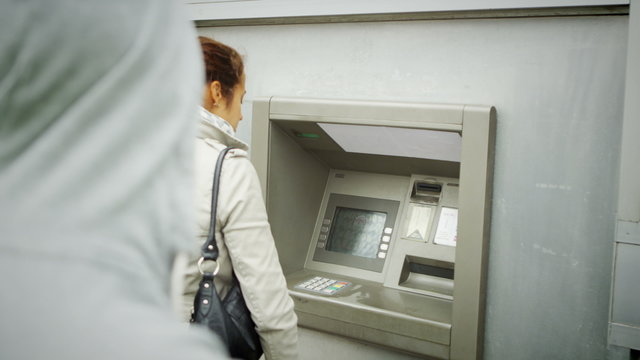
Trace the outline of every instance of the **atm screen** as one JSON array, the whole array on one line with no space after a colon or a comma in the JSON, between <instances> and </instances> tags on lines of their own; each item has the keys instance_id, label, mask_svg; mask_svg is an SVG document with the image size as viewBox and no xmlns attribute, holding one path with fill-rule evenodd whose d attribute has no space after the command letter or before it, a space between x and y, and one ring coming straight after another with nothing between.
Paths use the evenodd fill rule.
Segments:
<instances>
[{"instance_id":1,"label":"atm screen","mask_svg":"<svg viewBox=\"0 0 640 360\"><path fill-rule=\"evenodd\" d=\"M356 209L343 207L336 207L332 228L327 241L326 250L357 256L374 259L377 257L379 244L385 225L387 214L383 212Z\"/></svg>"},{"instance_id":2,"label":"atm screen","mask_svg":"<svg viewBox=\"0 0 640 360\"><path fill-rule=\"evenodd\" d=\"M371 198L345 194L330 193L326 207L317 223L319 227L316 240L313 244L313 261L378 272L382 271L384 266L395 224L399 205L399 201L377 198Z\"/></svg>"}]
</instances>

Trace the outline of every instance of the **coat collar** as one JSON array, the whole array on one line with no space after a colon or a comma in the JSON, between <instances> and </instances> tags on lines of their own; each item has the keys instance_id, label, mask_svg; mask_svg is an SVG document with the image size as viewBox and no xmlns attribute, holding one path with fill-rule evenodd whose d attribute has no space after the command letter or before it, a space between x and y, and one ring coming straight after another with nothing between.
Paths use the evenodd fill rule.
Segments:
<instances>
[{"instance_id":1,"label":"coat collar","mask_svg":"<svg viewBox=\"0 0 640 360\"><path fill-rule=\"evenodd\" d=\"M229 123L222 118L208 111L202 107L200 107L200 122L197 137L203 139L214 139L224 144L224 145L248 151L248 145L239 139L235 137L235 132Z\"/></svg>"}]
</instances>

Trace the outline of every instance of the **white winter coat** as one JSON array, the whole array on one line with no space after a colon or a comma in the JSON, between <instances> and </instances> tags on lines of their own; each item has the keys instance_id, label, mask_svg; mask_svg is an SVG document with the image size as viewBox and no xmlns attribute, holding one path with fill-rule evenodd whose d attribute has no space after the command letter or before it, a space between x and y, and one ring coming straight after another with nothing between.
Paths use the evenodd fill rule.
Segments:
<instances>
[{"instance_id":1,"label":"white winter coat","mask_svg":"<svg viewBox=\"0 0 640 360\"><path fill-rule=\"evenodd\" d=\"M258 177L247 153L248 146L232 135L233 130L223 129L214 122L225 121L203 109L197 137L195 153L197 224L197 239L194 245L194 255L190 260L185 281L184 304L184 320L190 317L193 301L201 276L197 269L196 262L199 257L199 251L209 232L213 172L219 153L226 147L230 146L235 148L227 154L222 166L218 201L216 225L216 237L219 250L218 262L221 268L215 280L220 296L224 297L231 286L232 268L238 278L246 302L257 328L265 355L267 359L297 359L297 320L282 271L268 221Z\"/></svg>"}]
</instances>

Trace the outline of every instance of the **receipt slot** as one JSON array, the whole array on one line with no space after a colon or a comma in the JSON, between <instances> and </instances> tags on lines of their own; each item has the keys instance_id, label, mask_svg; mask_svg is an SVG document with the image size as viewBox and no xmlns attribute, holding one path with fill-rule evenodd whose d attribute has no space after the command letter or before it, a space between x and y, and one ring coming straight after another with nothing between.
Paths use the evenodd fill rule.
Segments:
<instances>
[{"instance_id":1,"label":"receipt slot","mask_svg":"<svg viewBox=\"0 0 640 360\"><path fill-rule=\"evenodd\" d=\"M482 355L485 285L490 218L495 124L495 109L489 106L453 105L272 97L254 100L252 126L252 159L262 183L268 214L280 259L294 303L300 326L424 357L444 359L480 359Z\"/></svg>"}]
</instances>

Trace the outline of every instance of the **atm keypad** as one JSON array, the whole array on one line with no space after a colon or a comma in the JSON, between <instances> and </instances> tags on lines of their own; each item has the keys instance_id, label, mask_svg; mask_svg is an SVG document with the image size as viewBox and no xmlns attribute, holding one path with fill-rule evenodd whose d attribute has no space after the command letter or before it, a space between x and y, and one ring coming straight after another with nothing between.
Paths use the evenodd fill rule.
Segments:
<instances>
[{"instance_id":1,"label":"atm keypad","mask_svg":"<svg viewBox=\"0 0 640 360\"><path fill-rule=\"evenodd\" d=\"M321 277L314 277L295 285L295 288L305 290L322 294L327 295L332 295L340 291L350 285L351 283L346 281L342 281Z\"/></svg>"}]
</instances>

